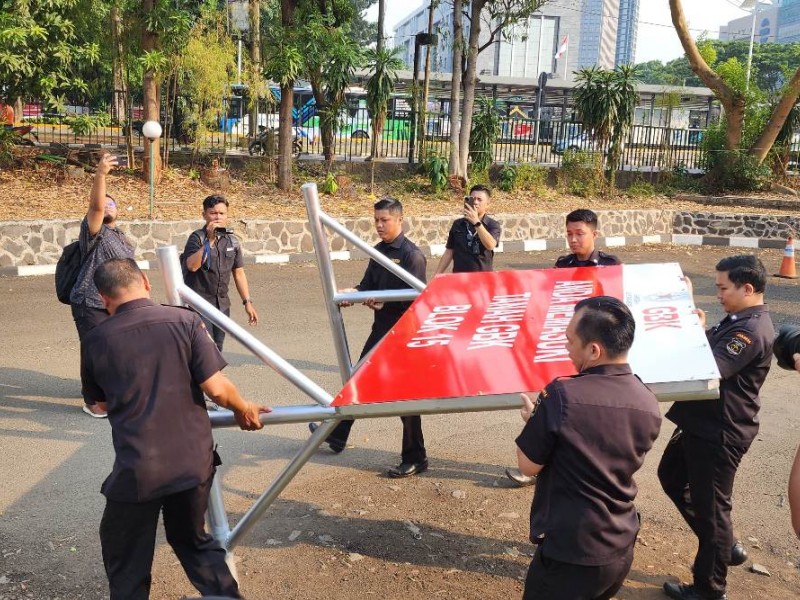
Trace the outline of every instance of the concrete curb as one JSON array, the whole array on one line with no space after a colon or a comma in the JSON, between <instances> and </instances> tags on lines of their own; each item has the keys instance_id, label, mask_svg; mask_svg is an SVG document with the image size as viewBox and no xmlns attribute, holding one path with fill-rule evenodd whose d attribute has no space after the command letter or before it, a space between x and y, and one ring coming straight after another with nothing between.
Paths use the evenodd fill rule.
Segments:
<instances>
[{"instance_id":1,"label":"concrete curb","mask_svg":"<svg viewBox=\"0 0 800 600\"><path fill-rule=\"evenodd\" d=\"M786 240L736 236L726 237L686 234L661 234L659 235L619 236L598 238L597 243L598 247L611 249L633 245L668 243L680 245L721 246L755 249L784 249ZM550 250L567 250L566 240L562 239L542 239L516 240L501 242L496 250L497 253L531 252ZM284 264L315 261L315 253L295 253L293 254L267 254L245 255L244 260L245 264ZM28 265L0 268L0 277L21 277L51 275L55 273L56 264ZM368 257L359 248L347 251L331 251L331 259L335 261L364 260ZM440 257L445 249L443 243L420 247L427 257ZM153 270L158 268L158 261L136 261L142 270Z\"/></svg>"}]
</instances>

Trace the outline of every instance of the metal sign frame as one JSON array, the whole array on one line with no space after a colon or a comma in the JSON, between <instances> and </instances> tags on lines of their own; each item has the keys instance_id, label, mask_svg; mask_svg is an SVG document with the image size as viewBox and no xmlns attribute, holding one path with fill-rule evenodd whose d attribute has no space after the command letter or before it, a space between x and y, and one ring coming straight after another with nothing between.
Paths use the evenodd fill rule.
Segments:
<instances>
[{"instance_id":1,"label":"metal sign frame","mask_svg":"<svg viewBox=\"0 0 800 600\"><path fill-rule=\"evenodd\" d=\"M213 479L207 516L211 534L229 553L242 539L307 462L339 422L347 418L374 418L396 416L459 413L518 409L522 403L518 394L493 394L468 397L440 398L353 405L333 407L331 395L245 329L202 298L184 283L176 246L158 247L157 254L166 287L167 303L174 305L187 305L228 333L275 371L312 399L317 404L276 407L269 413L261 415L261 422L266 425L320 421L320 425L233 528L229 525L221 489L221 478L219 474ZM414 300L426 285L395 264L321 210L316 185L309 182L301 187L306 206L340 373L343 384L348 381L356 368L352 363L340 305L344 302L362 302L371 298L384 302ZM410 285L409 289L347 293L337 292L325 225ZM672 384L667 388L653 390L661 400L718 398L718 390L712 387L702 390ZM213 428L237 426L233 413L227 410L208 413Z\"/></svg>"}]
</instances>

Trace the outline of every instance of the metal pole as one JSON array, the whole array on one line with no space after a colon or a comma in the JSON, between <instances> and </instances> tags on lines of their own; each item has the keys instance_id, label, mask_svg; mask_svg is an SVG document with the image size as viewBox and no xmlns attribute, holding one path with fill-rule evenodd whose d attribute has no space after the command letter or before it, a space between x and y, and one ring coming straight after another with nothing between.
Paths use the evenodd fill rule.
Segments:
<instances>
[{"instance_id":1,"label":"metal pole","mask_svg":"<svg viewBox=\"0 0 800 600\"><path fill-rule=\"evenodd\" d=\"M426 284L415 277L394 263L344 227L334 219L325 213L320 211L319 218L322 223L327 226L366 253L374 260L382 266L420 292L425 289Z\"/></svg>"},{"instance_id":2,"label":"metal pole","mask_svg":"<svg viewBox=\"0 0 800 600\"><path fill-rule=\"evenodd\" d=\"M253 526L306 463L329 434L334 429L341 419L323 422L315 431L294 458L284 467L276 478L236 525L228 537L225 547L230 551Z\"/></svg>"},{"instance_id":3,"label":"metal pole","mask_svg":"<svg viewBox=\"0 0 800 600\"><path fill-rule=\"evenodd\" d=\"M157 248L157 254L164 275L167 294L171 303L180 305L184 302L193 308L202 316L229 333L265 363L322 406L329 406L333 401L333 397L314 382L230 318L206 301L182 282L177 251L175 245ZM179 302L174 302L176 295Z\"/></svg>"},{"instance_id":4,"label":"metal pole","mask_svg":"<svg viewBox=\"0 0 800 600\"><path fill-rule=\"evenodd\" d=\"M154 140L149 138L149 219L153 219L154 193L154 165L153 146Z\"/></svg>"},{"instance_id":5,"label":"metal pole","mask_svg":"<svg viewBox=\"0 0 800 600\"><path fill-rule=\"evenodd\" d=\"M337 292L334 272L329 250L327 235L320 219L321 211L316 183L305 183L301 188L307 211L313 244L317 258L325 303L331 328L341 378L343 383L349 379L353 371L346 330L340 308L334 299Z\"/></svg>"},{"instance_id":6,"label":"metal pole","mask_svg":"<svg viewBox=\"0 0 800 600\"><path fill-rule=\"evenodd\" d=\"M260 422L265 425L304 423L315 421L328 420L337 416L334 408L315 405L302 406L275 407L268 413L260 414ZM208 413L212 428L218 428L239 427L231 410L218 410Z\"/></svg>"},{"instance_id":7,"label":"metal pole","mask_svg":"<svg viewBox=\"0 0 800 600\"><path fill-rule=\"evenodd\" d=\"M221 490L221 474L216 474L213 479L210 491L207 512L207 517L210 533L223 547L230 533L230 528L228 518L225 510L223 497Z\"/></svg>"},{"instance_id":8,"label":"metal pole","mask_svg":"<svg viewBox=\"0 0 800 600\"><path fill-rule=\"evenodd\" d=\"M751 73L752 58L753 52L755 31L756 25L757 14L758 4L757 0L753 7L753 14L751 32L749 46L747 66L746 75L746 90L749 90L749 85Z\"/></svg>"}]
</instances>

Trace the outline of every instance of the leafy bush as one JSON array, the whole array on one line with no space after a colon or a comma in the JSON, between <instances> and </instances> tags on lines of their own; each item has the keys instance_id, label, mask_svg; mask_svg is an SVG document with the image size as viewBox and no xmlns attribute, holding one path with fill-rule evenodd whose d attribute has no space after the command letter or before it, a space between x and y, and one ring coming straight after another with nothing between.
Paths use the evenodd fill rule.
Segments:
<instances>
[{"instance_id":1,"label":"leafy bush","mask_svg":"<svg viewBox=\"0 0 800 600\"><path fill-rule=\"evenodd\" d=\"M636 180L629 185L625 192L627 196L637 198L649 198L656 195L656 188L649 182L642 180Z\"/></svg>"},{"instance_id":2,"label":"leafy bush","mask_svg":"<svg viewBox=\"0 0 800 600\"><path fill-rule=\"evenodd\" d=\"M473 118L469 141L469 153L472 160L472 170L481 171L487 169L493 160L493 146L501 131L499 114L494 105L494 100L490 97L479 97L478 102L478 109Z\"/></svg>"},{"instance_id":3,"label":"leafy bush","mask_svg":"<svg viewBox=\"0 0 800 600\"><path fill-rule=\"evenodd\" d=\"M423 168L427 176L434 191L439 191L445 188L447 184L448 164L446 159L435 151L431 151L426 156L423 162Z\"/></svg>"},{"instance_id":4,"label":"leafy bush","mask_svg":"<svg viewBox=\"0 0 800 600\"><path fill-rule=\"evenodd\" d=\"M63 122L68 125L76 136L87 136L92 134L100 127L106 126L110 125L110 116L106 113L99 113L95 115L81 115L73 117L68 117Z\"/></svg>"},{"instance_id":5,"label":"leafy bush","mask_svg":"<svg viewBox=\"0 0 800 600\"><path fill-rule=\"evenodd\" d=\"M561 168L558 172L558 180L559 186L564 192L583 197L595 196L603 191L605 183L603 173L602 154L579 150L567 150L563 156Z\"/></svg>"},{"instance_id":6,"label":"leafy bush","mask_svg":"<svg viewBox=\"0 0 800 600\"><path fill-rule=\"evenodd\" d=\"M515 187L523 191L540 192L547 186L548 168L524 164L516 166L516 176Z\"/></svg>"},{"instance_id":7,"label":"leafy bush","mask_svg":"<svg viewBox=\"0 0 800 600\"><path fill-rule=\"evenodd\" d=\"M0 126L0 167L9 165L12 163L13 159L12 149L15 143L16 134L9 128Z\"/></svg>"},{"instance_id":8,"label":"leafy bush","mask_svg":"<svg viewBox=\"0 0 800 600\"><path fill-rule=\"evenodd\" d=\"M506 163L501 169L499 173L498 187L505 192L509 192L514 189L517 176L517 168L514 166Z\"/></svg>"},{"instance_id":9,"label":"leafy bush","mask_svg":"<svg viewBox=\"0 0 800 600\"><path fill-rule=\"evenodd\" d=\"M708 173L704 181L704 185L707 191L714 193L725 191L758 191L768 189L771 183L772 172L766 162L760 164L756 158L751 156L745 151L736 151L722 153L718 158L714 169Z\"/></svg>"},{"instance_id":10,"label":"leafy bush","mask_svg":"<svg viewBox=\"0 0 800 600\"><path fill-rule=\"evenodd\" d=\"M335 174L333 172L329 172L326 176L324 181L320 187L321 191L325 194L332 195L337 192L339 187L336 178Z\"/></svg>"}]
</instances>

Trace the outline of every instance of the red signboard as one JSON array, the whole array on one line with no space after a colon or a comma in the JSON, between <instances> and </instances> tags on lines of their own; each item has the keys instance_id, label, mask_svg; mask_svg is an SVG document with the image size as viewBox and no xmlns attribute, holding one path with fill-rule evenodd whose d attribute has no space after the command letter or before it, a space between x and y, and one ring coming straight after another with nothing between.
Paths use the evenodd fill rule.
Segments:
<instances>
[{"instance_id":1,"label":"red signboard","mask_svg":"<svg viewBox=\"0 0 800 600\"><path fill-rule=\"evenodd\" d=\"M564 333L578 301L591 296L608 295L623 299L622 266L606 267L453 274L435 277L392 330L367 358L336 398L332 406L424 399L452 398L540 390L555 377L572 374L574 370L564 347Z\"/></svg>"}]
</instances>

